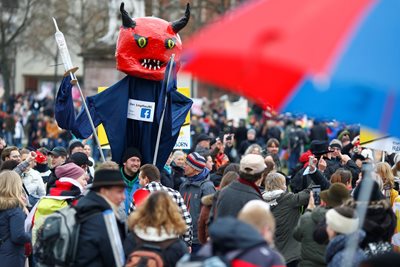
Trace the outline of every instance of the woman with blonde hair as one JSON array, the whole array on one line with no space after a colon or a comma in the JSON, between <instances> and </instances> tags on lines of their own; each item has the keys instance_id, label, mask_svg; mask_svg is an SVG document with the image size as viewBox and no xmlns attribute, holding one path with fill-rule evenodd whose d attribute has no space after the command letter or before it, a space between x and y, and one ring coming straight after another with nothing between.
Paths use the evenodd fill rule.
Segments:
<instances>
[{"instance_id":1,"label":"woman with blonde hair","mask_svg":"<svg viewBox=\"0 0 400 267\"><path fill-rule=\"evenodd\" d=\"M386 199L390 200L391 207L393 204L395 199L399 194L394 188L394 178L391 167L390 166L387 162L380 162L376 164L376 171L377 175L381 178L383 183L383 187L382 192Z\"/></svg>"},{"instance_id":2,"label":"woman with blonde hair","mask_svg":"<svg viewBox=\"0 0 400 267\"><path fill-rule=\"evenodd\" d=\"M30 242L31 238L30 234L24 231L24 223L27 212L28 212L25 206L26 200L23 192L22 181L19 175L13 171L4 171L0 173L0 252L1 266L6 267L15 267L24 266L25 262L24 249L24 244Z\"/></svg>"},{"instance_id":3,"label":"woman with blonde hair","mask_svg":"<svg viewBox=\"0 0 400 267\"><path fill-rule=\"evenodd\" d=\"M127 266L132 266L139 259L131 257L134 252L145 247L153 247L157 251L161 251L161 255L164 262L164 266L175 266L178 261L189 250L183 240L179 239L179 236L183 235L186 231L187 226L181 214L177 205L166 191L157 191L151 193L147 199L129 216L128 221L129 230L132 231L128 236L124 243L125 254L131 256L128 256ZM146 249L152 251L152 248Z\"/></svg>"}]
</instances>

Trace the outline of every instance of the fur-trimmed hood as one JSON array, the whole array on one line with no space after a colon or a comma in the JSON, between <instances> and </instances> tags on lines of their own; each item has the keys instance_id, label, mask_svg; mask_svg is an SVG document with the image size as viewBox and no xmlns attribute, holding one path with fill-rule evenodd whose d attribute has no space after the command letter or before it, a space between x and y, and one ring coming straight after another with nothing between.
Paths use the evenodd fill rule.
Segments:
<instances>
[{"instance_id":1,"label":"fur-trimmed hood","mask_svg":"<svg viewBox=\"0 0 400 267\"><path fill-rule=\"evenodd\" d=\"M214 194L211 194L207 195L201 198L201 203L206 206L212 206L213 202Z\"/></svg>"}]
</instances>

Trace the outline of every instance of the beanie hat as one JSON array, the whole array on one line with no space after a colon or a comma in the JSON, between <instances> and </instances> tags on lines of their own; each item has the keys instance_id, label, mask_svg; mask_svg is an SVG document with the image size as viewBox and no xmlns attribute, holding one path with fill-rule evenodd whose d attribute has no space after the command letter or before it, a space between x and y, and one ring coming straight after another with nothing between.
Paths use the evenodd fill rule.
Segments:
<instances>
[{"instance_id":1,"label":"beanie hat","mask_svg":"<svg viewBox=\"0 0 400 267\"><path fill-rule=\"evenodd\" d=\"M330 186L328 190L323 190L320 194L321 199L326 203L328 204L326 205L333 208L342 205L344 201L351 197L349 191L344 184L340 183L335 183Z\"/></svg>"},{"instance_id":2,"label":"beanie hat","mask_svg":"<svg viewBox=\"0 0 400 267\"><path fill-rule=\"evenodd\" d=\"M330 143L329 146L333 148L333 147L337 148L342 149L342 143L341 141L337 139L333 139Z\"/></svg>"},{"instance_id":3,"label":"beanie hat","mask_svg":"<svg viewBox=\"0 0 400 267\"><path fill-rule=\"evenodd\" d=\"M352 208L345 206L341 206L333 209L328 210L326 214L326 220L327 226L328 226L337 233L342 234L350 234L355 232L358 228L359 224L359 220L355 212Z\"/></svg>"},{"instance_id":4,"label":"beanie hat","mask_svg":"<svg viewBox=\"0 0 400 267\"><path fill-rule=\"evenodd\" d=\"M198 153L197 152L193 152L188 155L186 159L186 164L198 171L203 171L203 170L206 166L206 162L205 158Z\"/></svg>"},{"instance_id":5,"label":"beanie hat","mask_svg":"<svg viewBox=\"0 0 400 267\"><path fill-rule=\"evenodd\" d=\"M56 167L55 172L57 178L68 178L77 179L83 175L85 174L85 172L82 168L78 166L74 163L69 163Z\"/></svg>"},{"instance_id":6,"label":"beanie hat","mask_svg":"<svg viewBox=\"0 0 400 267\"><path fill-rule=\"evenodd\" d=\"M96 188L110 186L117 186L126 187L126 185L124 181L121 173L119 170L111 169L100 169L95 172L93 182L91 188Z\"/></svg>"},{"instance_id":7,"label":"beanie hat","mask_svg":"<svg viewBox=\"0 0 400 267\"><path fill-rule=\"evenodd\" d=\"M361 152L361 154L365 159L369 159L373 161L374 161L374 158L372 150L367 148L363 148Z\"/></svg>"},{"instance_id":8,"label":"beanie hat","mask_svg":"<svg viewBox=\"0 0 400 267\"><path fill-rule=\"evenodd\" d=\"M147 199L151 192L149 190L143 188L136 190L136 191L133 196L134 202L136 207L138 207L140 205Z\"/></svg>"},{"instance_id":9,"label":"beanie hat","mask_svg":"<svg viewBox=\"0 0 400 267\"><path fill-rule=\"evenodd\" d=\"M133 147L128 147L125 151L125 152L123 156L122 161L124 164L128 159L132 157L136 157L140 159L142 162L142 156L140 152L137 148Z\"/></svg>"}]
</instances>

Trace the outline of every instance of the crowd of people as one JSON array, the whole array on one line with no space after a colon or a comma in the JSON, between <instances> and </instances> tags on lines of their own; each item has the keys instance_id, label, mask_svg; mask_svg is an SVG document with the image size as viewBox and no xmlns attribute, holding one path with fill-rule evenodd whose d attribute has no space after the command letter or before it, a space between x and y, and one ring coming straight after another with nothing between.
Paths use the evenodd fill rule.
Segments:
<instances>
[{"instance_id":1,"label":"crowd of people","mask_svg":"<svg viewBox=\"0 0 400 267\"><path fill-rule=\"evenodd\" d=\"M173 151L162 170L151 164L144 164L140 151L133 147L126 148L120 164L110 161L100 162L92 154L91 141L74 139L58 127L47 104L40 103L28 96L21 96L3 106L2 122L0 189L0 250L1 266L43 266L46 256L42 241L48 229L45 225L50 215L69 207L76 209L76 220L80 227L77 237L73 266L120 266L119 261L128 266L148 266L161 261L164 266L186 266L197 261L200 266L347 266L398 266L400 241L397 226L400 209L399 183L400 171L400 154L381 155L361 146L359 140L359 128L333 122L329 123L267 113L256 107L251 110L248 120L229 121L221 101L216 100L204 105L202 115L192 115L191 122L192 149ZM109 229L109 214L116 229L111 235ZM350 254L349 240L355 244L354 253ZM29 137L20 136L17 132L25 132ZM364 190L369 183L371 190Z\"/></svg>"}]
</instances>

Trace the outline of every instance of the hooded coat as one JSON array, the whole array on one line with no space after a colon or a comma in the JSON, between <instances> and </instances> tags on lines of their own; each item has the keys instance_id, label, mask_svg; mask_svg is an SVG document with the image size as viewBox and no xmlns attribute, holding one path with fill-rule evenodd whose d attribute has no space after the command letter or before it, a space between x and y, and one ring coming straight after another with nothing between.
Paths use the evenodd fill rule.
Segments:
<instances>
[{"instance_id":1,"label":"hooded coat","mask_svg":"<svg viewBox=\"0 0 400 267\"><path fill-rule=\"evenodd\" d=\"M77 212L77 220L81 219L91 214L91 216L81 224L76 260L75 267L102 267L100 266L109 267L116 266L112 251L111 245L103 215L104 211L112 209L110 205L104 198L94 191L89 191L87 195L80 200L76 206ZM117 219L117 224L121 240L121 243L125 238L125 224Z\"/></svg>"},{"instance_id":2,"label":"hooded coat","mask_svg":"<svg viewBox=\"0 0 400 267\"><path fill-rule=\"evenodd\" d=\"M310 191L311 190L307 189L295 194L290 192L286 192L282 190L277 190L265 192L263 195L264 200L269 204L276 221L275 244L277 248L283 255L287 263L300 259L300 243L295 240L293 236L293 233L300 217L300 207L308 204Z\"/></svg>"},{"instance_id":3,"label":"hooded coat","mask_svg":"<svg viewBox=\"0 0 400 267\"><path fill-rule=\"evenodd\" d=\"M229 217L218 218L210 227L209 232L212 243L207 244L205 248L200 251L201 256L221 255L229 257L233 254L235 259L231 262L233 267L240 266L248 266L271 267L285 266L281 255L276 251L270 248L269 246L258 231L250 225L243 222L237 219Z\"/></svg>"},{"instance_id":4,"label":"hooded coat","mask_svg":"<svg viewBox=\"0 0 400 267\"><path fill-rule=\"evenodd\" d=\"M294 239L301 243L301 260L298 267L321 267L326 266L325 257L326 245L321 245L314 241L313 235L314 231L319 223L325 219L325 215L328 209L324 207L317 207L311 212L307 212L303 214L300 218L298 223L294 231Z\"/></svg>"},{"instance_id":5,"label":"hooded coat","mask_svg":"<svg viewBox=\"0 0 400 267\"><path fill-rule=\"evenodd\" d=\"M344 235L340 234L333 238L329 243L327 247L326 254L326 261L328 267L340 267L344 265L346 244L349 238L353 235L357 235L359 243L363 240L365 236L365 231L359 230L354 233L349 235ZM365 255L362 249L358 247L355 253L351 259L352 261L350 266L358 267L362 260L365 259Z\"/></svg>"},{"instance_id":6,"label":"hooded coat","mask_svg":"<svg viewBox=\"0 0 400 267\"><path fill-rule=\"evenodd\" d=\"M30 234L25 232L24 225L25 215L20 207L18 207L18 200L14 208L10 208L0 207L0 238L2 241L0 245L0 251L1 267L23 267L25 262L24 249L24 243L30 242L31 236Z\"/></svg>"}]
</instances>

